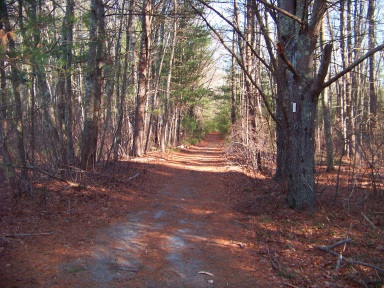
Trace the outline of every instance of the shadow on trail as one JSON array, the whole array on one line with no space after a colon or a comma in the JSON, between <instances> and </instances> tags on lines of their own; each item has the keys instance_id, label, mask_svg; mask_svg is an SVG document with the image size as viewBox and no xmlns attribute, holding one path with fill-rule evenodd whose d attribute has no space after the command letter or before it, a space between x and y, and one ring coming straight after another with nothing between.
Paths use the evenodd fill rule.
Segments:
<instances>
[{"instance_id":1,"label":"shadow on trail","mask_svg":"<svg viewBox=\"0 0 384 288\"><path fill-rule=\"evenodd\" d=\"M93 257L89 260L92 268L88 269L89 277L100 286L121 283L130 283L131 287L267 287L266 280L252 272L255 267L252 250L244 249L245 236L243 227L235 220L233 212L228 205L230 191L226 189L225 180L229 173L238 173L227 171L223 150L220 146L217 137L212 137L200 146L196 146L177 152L173 152L164 164L159 164L156 159L150 161L156 164L144 163L140 160L143 171L150 174L147 180L152 184L143 183L147 190L146 195L142 195L141 203L128 213L125 222L103 229L99 234L95 243Z\"/></svg>"},{"instance_id":2,"label":"shadow on trail","mask_svg":"<svg viewBox=\"0 0 384 288\"><path fill-rule=\"evenodd\" d=\"M210 135L202 144L168 154L165 160L161 154L152 153L146 158L119 162L115 167L113 177L97 179L86 191L76 194L76 198L90 195L88 199L100 201L100 194L110 203L119 203L109 207L100 207L100 215L95 215L93 221L106 214L119 214L118 221L97 230L96 234L86 240L87 246L80 249L76 248L77 243L71 243L75 248L71 250L56 249L47 247L48 253L62 260L57 265L54 279L40 279L37 287L160 287L276 287L270 280L270 269L266 269L265 259L259 257L252 246L247 246L247 228L233 209L234 203L230 203L232 191L227 184L235 179L240 179L244 182L252 180L239 172L230 170L224 158L224 154L217 135ZM138 176L132 179L133 173L131 166L135 166ZM80 221L84 215L78 210L78 218L70 221ZM77 233L84 233L87 228L84 222L84 230ZM31 273L35 268L30 267Z\"/></svg>"}]
</instances>

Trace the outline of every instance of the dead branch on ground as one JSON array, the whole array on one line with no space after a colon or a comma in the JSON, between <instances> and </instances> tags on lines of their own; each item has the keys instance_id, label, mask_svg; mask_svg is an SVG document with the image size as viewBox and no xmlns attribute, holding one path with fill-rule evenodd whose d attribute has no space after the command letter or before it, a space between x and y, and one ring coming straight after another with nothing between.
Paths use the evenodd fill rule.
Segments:
<instances>
[{"instance_id":1,"label":"dead branch on ground","mask_svg":"<svg viewBox=\"0 0 384 288\"><path fill-rule=\"evenodd\" d=\"M27 165L25 167L21 167L13 164L11 163L7 163L1 162L3 163L0 163L2 165L10 166L17 169L25 168L30 170L35 171L42 174L47 176L53 179L66 183L72 187L80 189L85 189L88 187L87 186L80 183L70 181L66 179L62 178L47 171L43 170L37 166Z\"/></svg>"},{"instance_id":2,"label":"dead branch on ground","mask_svg":"<svg viewBox=\"0 0 384 288\"><path fill-rule=\"evenodd\" d=\"M333 249L343 244L351 242L351 238L347 238L345 239L337 242L329 246L315 246L316 248L320 250L331 254L339 258L340 257L342 262L343 260L348 264L354 265L359 265L371 268L382 273L384 273L384 269L372 264L361 261L354 260L341 255L342 254L332 250Z\"/></svg>"},{"instance_id":3,"label":"dead branch on ground","mask_svg":"<svg viewBox=\"0 0 384 288\"><path fill-rule=\"evenodd\" d=\"M22 237L37 236L41 236L52 235L55 233L51 232L43 232L41 233L30 233L14 234L10 234L0 235L1 238L13 238Z\"/></svg>"}]
</instances>

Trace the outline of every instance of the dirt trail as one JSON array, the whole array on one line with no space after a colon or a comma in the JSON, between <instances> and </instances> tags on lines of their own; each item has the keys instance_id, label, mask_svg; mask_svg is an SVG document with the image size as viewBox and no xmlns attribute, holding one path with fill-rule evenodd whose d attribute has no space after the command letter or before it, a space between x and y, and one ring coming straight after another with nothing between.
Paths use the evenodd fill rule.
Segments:
<instances>
[{"instance_id":1,"label":"dirt trail","mask_svg":"<svg viewBox=\"0 0 384 288\"><path fill-rule=\"evenodd\" d=\"M231 208L225 174L228 170L224 157L220 136L212 133L201 144L169 154L166 160L155 157L144 160L153 165L147 172L146 181L142 184L144 191L137 202L130 205L128 211L117 212L124 215L116 222L99 228L84 241L80 253L73 252L70 256L63 257L56 265L53 274L47 274L44 279L36 274L35 286L31 281L31 287L181 287L279 287L275 283L271 283L266 272L267 262L261 263L254 250L247 245L244 226ZM68 250L76 251L76 247L68 247Z\"/></svg>"}]
</instances>

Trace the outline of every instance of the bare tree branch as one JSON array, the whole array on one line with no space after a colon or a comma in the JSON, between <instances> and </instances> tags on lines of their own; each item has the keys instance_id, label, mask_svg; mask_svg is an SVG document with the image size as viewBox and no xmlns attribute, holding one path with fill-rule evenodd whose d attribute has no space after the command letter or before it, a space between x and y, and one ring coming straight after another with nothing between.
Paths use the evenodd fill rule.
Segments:
<instances>
[{"instance_id":1,"label":"bare tree branch","mask_svg":"<svg viewBox=\"0 0 384 288\"><path fill-rule=\"evenodd\" d=\"M254 56L269 70L271 70L271 68L269 64L257 53L253 47L247 40L244 36L242 32L238 27L213 7L207 3L203 0L198 0L201 4L205 6L209 9L215 13L223 20L233 28L238 35L242 38L245 43L251 50ZM197 10L190 1L190 4L197 14L201 17L203 17L202 13L198 11ZM208 25L208 21L204 20L207 24ZM215 28L211 28L211 30L213 29ZM210 24L209 26L212 27Z\"/></svg>"},{"instance_id":2,"label":"bare tree branch","mask_svg":"<svg viewBox=\"0 0 384 288\"><path fill-rule=\"evenodd\" d=\"M203 20L211 31L216 35L218 39L226 50L235 58L238 64L246 75L247 77L258 91L265 105L268 112L271 117L275 122L278 126L280 123L277 119L270 106L267 100L267 97L262 90L257 84L250 74L244 66L243 62L239 58L225 42L221 35L218 32L209 22L203 14L189 1L190 4L192 8Z\"/></svg>"},{"instance_id":3,"label":"bare tree branch","mask_svg":"<svg viewBox=\"0 0 384 288\"><path fill-rule=\"evenodd\" d=\"M349 259L349 258L343 256L342 258L346 263L350 264L354 264L363 266L371 268L376 270L382 273L384 272L384 269L375 265L361 261ZM338 252L331 250L329 247L325 246L314 246L318 249L322 251L327 252L337 257L339 257L340 256Z\"/></svg>"},{"instance_id":4,"label":"bare tree branch","mask_svg":"<svg viewBox=\"0 0 384 288\"><path fill-rule=\"evenodd\" d=\"M330 63L332 51L332 44L328 44L324 46L323 54L322 61L321 61L317 76L314 85L314 90L316 91L320 91L324 88L322 88L322 84L327 74L328 68Z\"/></svg>"},{"instance_id":5,"label":"bare tree branch","mask_svg":"<svg viewBox=\"0 0 384 288\"><path fill-rule=\"evenodd\" d=\"M329 86L335 82L346 74L352 70L358 65L371 56L377 52L383 50L384 48L384 43L369 51L364 55L355 61L343 70L334 76L329 80L322 85L322 89L323 89Z\"/></svg>"},{"instance_id":6,"label":"bare tree branch","mask_svg":"<svg viewBox=\"0 0 384 288\"><path fill-rule=\"evenodd\" d=\"M340 257L341 253L339 254L338 252L331 250L343 244L352 242L351 241L350 237L345 239L341 240L329 246L315 246L315 248L319 249L319 250L327 252L337 257ZM342 260L349 264L355 264L371 268L384 273L384 269L375 265L368 263L356 260L350 259L344 256L342 256Z\"/></svg>"},{"instance_id":7,"label":"bare tree branch","mask_svg":"<svg viewBox=\"0 0 384 288\"><path fill-rule=\"evenodd\" d=\"M294 78L297 79L300 77L296 70L288 59L285 57L284 50L281 44L279 43L277 43L277 48L278 54L286 65L289 70L294 74Z\"/></svg>"},{"instance_id":8,"label":"bare tree branch","mask_svg":"<svg viewBox=\"0 0 384 288\"><path fill-rule=\"evenodd\" d=\"M259 2L263 4L269 8L281 13L291 18L296 21L301 25L303 25L303 23L302 19L301 19L295 15L292 14L286 11L285 10L278 7L264 0L256 0Z\"/></svg>"}]
</instances>

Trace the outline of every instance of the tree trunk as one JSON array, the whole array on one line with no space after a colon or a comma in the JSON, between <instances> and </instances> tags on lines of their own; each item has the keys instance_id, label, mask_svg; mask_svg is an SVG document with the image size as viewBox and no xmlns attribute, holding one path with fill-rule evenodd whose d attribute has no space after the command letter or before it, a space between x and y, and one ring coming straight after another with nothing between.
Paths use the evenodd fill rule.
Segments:
<instances>
[{"instance_id":1,"label":"tree trunk","mask_svg":"<svg viewBox=\"0 0 384 288\"><path fill-rule=\"evenodd\" d=\"M11 67L11 80L14 99L15 114L14 119L15 119L16 137L16 142L18 157L17 157L21 167L21 179L24 181L28 181L28 172L26 166L26 155L24 143L24 131L22 107L21 92L21 85L20 72L18 68L19 65L18 60L12 60L14 63L9 63ZM6 32L9 48L9 58L12 59L18 59L19 51L16 50L16 45L12 33L13 29L10 23L6 3L4 0L0 0L0 9L1 17L4 22L5 34Z\"/></svg>"},{"instance_id":2,"label":"tree trunk","mask_svg":"<svg viewBox=\"0 0 384 288\"><path fill-rule=\"evenodd\" d=\"M235 58L232 54L231 59L231 123L233 127L236 123L236 116L237 118L236 112L237 108L236 110L236 77L235 72L236 74L235 62ZM236 41L235 37L236 37L235 31L233 31L232 48L232 49L235 53L235 45Z\"/></svg>"},{"instance_id":3,"label":"tree trunk","mask_svg":"<svg viewBox=\"0 0 384 288\"><path fill-rule=\"evenodd\" d=\"M1 89L0 114L0 154L4 163L10 164L12 165L1 165L4 175L3 177L0 177L0 179L3 183L5 179L1 178L8 178L11 187L15 192L17 194L21 194L22 191L20 189L19 182L17 181L16 172L13 166L12 158L9 150L8 143L7 135L8 131L7 118L7 110L6 87L6 74L4 69L5 65L5 61L0 59L0 73ZM1 22L0 24L0 30L3 29ZM0 5L0 10L2 7Z\"/></svg>"},{"instance_id":4,"label":"tree trunk","mask_svg":"<svg viewBox=\"0 0 384 288\"><path fill-rule=\"evenodd\" d=\"M128 75L129 55L128 51L130 50L132 45L134 51L134 46L132 44L132 40L133 34L131 30L132 25L134 20L133 10L134 0L130 0L129 5L129 12L126 31L126 41L124 62L123 77L122 90L121 88L119 103L117 125L116 132L114 136L113 143L113 148L114 154L113 159L115 163L118 159L118 154L122 139L122 131L124 115L126 92L127 94L128 79ZM129 84L133 84L135 82L131 81L133 82Z\"/></svg>"},{"instance_id":5,"label":"tree trunk","mask_svg":"<svg viewBox=\"0 0 384 288\"><path fill-rule=\"evenodd\" d=\"M333 145L332 132L331 128L332 128L330 108L331 106L331 101L329 101L328 88L326 88L322 91L322 95L321 100L324 123L325 144L326 152L326 167L327 165L326 171L329 172L334 170L334 154ZM320 42L322 47L323 46L325 45L324 36L325 31L324 30L324 22L321 28Z\"/></svg>"},{"instance_id":6,"label":"tree trunk","mask_svg":"<svg viewBox=\"0 0 384 288\"><path fill-rule=\"evenodd\" d=\"M138 89L137 94L135 116L135 123L133 139L133 144L132 155L137 157L141 157L143 153L143 147L145 124L145 110L147 102L148 92L147 90L148 86L149 62L150 36L150 20L151 5L149 0L143 0L142 30L141 48L139 70Z\"/></svg>"},{"instance_id":7,"label":"tree trunk","mask_svg":"<svg viewBox=\"0 0 384 288\"><path fill-rule=\"evenodd\" d=\"M342 120L345 143L347 154L350 158L353 154L354 138L354 132L352 128L352 120L353 116L352 109L352 89L351 75L347 73L344 77L343 86L344 90L342 95L344 95L341 100L342 100L343 118ZM343 68L348 67L351 62L352 45L351 44L351 28L350 24L351 20L350 11L351 0L341 1L340 29L340 34L341 38L340 45L341 47Z\"/></svg>"},{"instance_id":8,"label":"tree trunk","mask_svg":"<svg viewBox=\"0 0 384 288\"><path fill-rule=\"evenodd\" d=\"M156 116L155 117L154 112L156 109L157 105L157 101L159 90L160 83L161 79L161 71L163 70L163 66L164 60L166 53L167 45L166 45L169 41L169 35L167 38L165 42L164 43L165 32L164 34L164 29L162 27L160 34L160 41L159 39L160 45L158 45L164 49L159 49L158 57L159 61L158 66L153 70L157 70L156 80L153 86L153 94L151 98L151 112L148 127L145 148L145 152L146 154L149 148L150 148L150 144L152 131L154 127L154 120Z\"/></svg>"},{"instance_id":9,"label":"tree trunk","mask_svg":"<svg viewBox=\"0 0 384 288\"><path fill-rule=\"evenodd\" d=\"M93 168L95 164L97 147L100 106L101 101L102 67L102 60L104 44L103 42L104 24L104 7L101 0L91 0L90 27L89 29L90 39L88 54L87 73L86 71L85 82L84 125L82 134L81 153L81 168L85 170Z\"/></svg>"},{"instance_id":10,"label":"tree trunk","mask_svg":"<svg viewBox=\"0 0 384 288\"><path fill-rule=\"evenodd\" d=\"M248 144L254 144L256 140L256 123L255 102L256 90L251 81L247 75L255 75L254 74L254 70L255 68L253 64L254 55L252 53L250 46L253 46L253 38L255 26L254 15L252 7L251 0L247 0L246 22L245 33L245 40L246 42L244 51L245 55L245 65L247 72L245 76L244 75L247 101L247 117L248 123L247 125L248 129L247 133L248 137L247 142ZM249 147L252 147L253 149L253 145Z\"/></svg>"},{"instance_id":11,"label":"tree trunk","mask_svg":"<svg viewBox=\"0 0 384 288\"><path fill-rule=\"evenodd\" d=\"M376 126L377 108L377 97L375 85L375 58L373 54L369 59L369 100L370 106L369 104L370 116L370 127L373 128ZM375 21L374 17L375 9L375 0L369 0L368 9L368 14L369 28L368 32L369 34L368 45L369 51L375 47Z\"/></svg>"},{"instance_id":12,"label":"tree trunk","mask_svg":"<svg viewBox=\"0 0 384 288\"><path fill-rule=\"evenodd\" d=\"M65 35L64 40L66 40L65 47L66 56L65 73L65 93L64 97L65 103L65 108L64 129L63 138L65 138L64 142L66 155L66 160L68 164L72 164L74 162L75 154L73 140L73 131L72 124L73 126L72 89L72 79L71 70L73 54L72 51L73 44L74 8L74 4L73 0L67 0L66 13L65 27L63 33Z\"/></svg>"},{"instance_id":13,"label":"tree trunk","mask_svg":"<svg viewBox=\"0 0 384 288\"><path fill-rule=\"evenodd\" d=\"M73 120L72 103L72 91L71 68L72 64L73 28L74 6L73 0L66 0L66 13L64 18L62 31L63 43L61 49L61 54L65 62L59 70L58 92L59 96L58 119L60 131L61 163L65 165L72 164L74 160L74 150L72 134L72 124Z\"/></svg>"},{"instance_id":14,"label":"tree trunk","mask_svg":"<svg viewBox=\"0 0 384 288\"><path fill-rule=\"evenodd\" d=\"M174 11L175 15L173 23L172 39L171 48L168 65L169 67L167 78L165 95L164 104L164 111L162 124L160 130L160 147L162 152L165 152L168 143L167 139L167 128L169 125L169 114L170 109L169 105L169 101L171 93L171 83L173 68L174 57L175 51L177 32L177 19L176 15L177 9L177 1L175 0L174 3Z\"/></svg>"},{"instance_id":15,"label":"tree trunk","mask_svg":"<svg viewBox=\"0 0 384 288\"><path fill-rule=\"evenodd\" d=\"M319 34L321 23L327 4L320 0L314 1L313 8L316 13L312 14L310 21L308 15L309 9L303 1L292 1L279 1L279 7L297 17L296 20L280 13L278 17L278 34L279 42L276 47L279 55L278 71L276 80L278 88L278 95L277 104L280 121L278 132L279 149L283 148L285 151L280 151L280 156L286 151L285 168L287 166L288 186L287 204L291 207L296 209L313 208L315 204L314 159L315 135L315 122L317 110L318 98L322 90L322 85L328 69L332 47L327 45L324 49L323 58L317 75L315 77L313 69L314 55ZM297 19L301 19L301 24Z\"/></svg>"},{"instance_id":16,"label":"tree trunk","mask_svg":"<svg viewBox=\"0 0 384 288\"><path fill-rule=\"evenodd\" d=\"M51 162L53 164L57 167L60 161L59 157L60 143L59 134L56 125L53 101L44 66L39 58L42 53L40 46L41 44L40 30L34 29L33 32L33 36L32 49L35 50L31 59L33 66L33 73L35 76L38 96L39 94L43 102L42 106L44 127L47 134L45 135L47 140L45 144L49 147L49 151L52 157ZM37 9L41 10L41 7L37 7L37 4L42 4L35 1L30 1L30 10L26 9L34 24L40 22ZM21 21L20 26L24 40L27 36L25 34L25 30ZM19 1L19 13L22 14L22 1Z\"/></svg>"}]
</instances>

